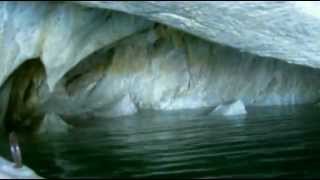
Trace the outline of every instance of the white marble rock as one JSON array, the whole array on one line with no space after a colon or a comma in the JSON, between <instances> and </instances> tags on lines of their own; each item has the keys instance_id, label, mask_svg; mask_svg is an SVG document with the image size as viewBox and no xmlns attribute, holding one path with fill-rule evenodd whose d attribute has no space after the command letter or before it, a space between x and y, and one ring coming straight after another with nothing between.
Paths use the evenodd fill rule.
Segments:
<instances>
[{"instance_id":1,"label":"white marble rock","mask_svg":"<svg viewBox=\"0 0 320 180\"><path fill-rule=\"evenodd\" d=\"M232 116L236 116L248 114L247 113L245 106L241 100L237 100L239 101L236 101L225 104L218 105L210 114L213 115Z\"/></svg>"}]
</instances>

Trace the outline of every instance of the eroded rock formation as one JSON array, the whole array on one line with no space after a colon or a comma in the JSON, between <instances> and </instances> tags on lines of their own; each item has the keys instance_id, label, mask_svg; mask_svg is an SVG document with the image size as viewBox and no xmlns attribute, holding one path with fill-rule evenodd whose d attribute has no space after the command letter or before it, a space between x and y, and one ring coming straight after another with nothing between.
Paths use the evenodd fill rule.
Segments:
<instances>
[{"instance_id":1,"label":"eroded rock formation","mask_svg":"<svg viewBox=\"0 0 320 180\"><path fill-rule=\"evenodd\" d=\"M143 17L147 19L167 25L195 35L212 42L216 42L240 49L239 50L266 57L273 57L289 63L298 64L319 68L320 64L319 58L320 54L319 50L320 44L316 41L320 36L320 23L319 2L312 2L310 1L304 2L275 1L271 2L267 1L261 2L230 1L214 2L205 1L195 2L186 1L182 2L172 2L167 1L159 2L155 1L143 2L99 1L81 1L76 3L92 7L119 11Z\"/></svg>"},{"instance_id":2,"label":"eroded rock formation","mask_svg":"<svg viewBox=\"0 0 320 180\"><path fill-rule=\"evenodd\" d=\"M173 110L207 108L213 108L230 100L241 99L246 106L289 105L295 104L316 103L320 97L319 66L319 44L316 40L319 35L320 23L313 23L320 18L316 14L304 11L308 4L285 2L260 3L248 2L201 2L197 3L157 2L81 2L77 3L57 2L0 2L0 52L1 56L0 65L0 119L9 129L19 127L23 129L39 127L46 114L67 120L109 118L133 114L147 109L168 111ZM41 129L47 129L45 124Z\"/></svg>"}]
</instances>

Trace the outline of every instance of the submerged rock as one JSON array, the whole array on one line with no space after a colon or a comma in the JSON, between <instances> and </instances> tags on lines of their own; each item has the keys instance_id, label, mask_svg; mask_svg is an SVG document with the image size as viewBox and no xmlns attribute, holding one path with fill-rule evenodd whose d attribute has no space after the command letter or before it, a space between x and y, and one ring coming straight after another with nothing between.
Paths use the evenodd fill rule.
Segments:
<instances>
[{"instance_id":1,"label":"submerged rock","mask_svg":"<svg viewBox=\"0 0 320 180\"><path fill-rule=\"evenodd\" d=\"M114 118L124 116L132 115L138 112L138 110L136 106L132 100L129 95L126 95L123 97L118 101L109 105L108 106L103 108L95 109L93 114L97 117L110 118Z\"/></svg>"},{"instance_id":2,"label":"submerged rock","mask_svg":"<svg viewBox=\"0 0 320 180\"><path fill-rule=\"evenodd\" d=\"M47 113L49 114L46 114L38 130L37 130L39 134L50 133L64 133L68 132L68 130L72 127L66 123L61 117L56 114L52 113Z\"/></svg>"},{"instance_id":3,"label":"submerged rock","mask_svg":"<svg viewBox=\"0 0 320 180\"><path fill-rule=\"evenodd\" d=\"M225 104L222 104L216 107L210 114L213 115L233 116L239 115L243 115L247 114L247 112L245 106L241 100L240 100Z\"/></svg>"}]
</instances>

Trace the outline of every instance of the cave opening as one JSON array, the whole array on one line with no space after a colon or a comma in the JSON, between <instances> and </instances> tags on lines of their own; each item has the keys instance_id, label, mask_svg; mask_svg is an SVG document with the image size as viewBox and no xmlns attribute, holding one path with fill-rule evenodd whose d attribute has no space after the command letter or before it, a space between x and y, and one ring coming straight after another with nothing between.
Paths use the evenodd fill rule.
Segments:
<instances>
[{"instance_id":1,"label":"cave opening","mask_svg":"<svg viewBox=\"0 0 320 180\"><path fill-rule=\"evenodd\" d=\"M9 132L14 131L26 133L32 133L36 131L40 126L44 116L44 112L41 112L41 103L46 97L44 96L47 90L45 80L46 75L44 66L39 58L35 58L26 61L17 68L7 79L7 83L10 83L11 89L9 96L7 108L4 117L3 125L6 131Z\"/></svg>"}]
</instances>

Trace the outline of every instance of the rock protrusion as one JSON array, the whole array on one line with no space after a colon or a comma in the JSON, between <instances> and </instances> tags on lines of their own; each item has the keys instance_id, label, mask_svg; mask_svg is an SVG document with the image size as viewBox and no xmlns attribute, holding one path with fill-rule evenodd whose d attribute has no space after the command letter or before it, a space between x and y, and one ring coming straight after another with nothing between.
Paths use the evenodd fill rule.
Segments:
<instances>
[{"instance_id":1,"label":"rock protrusion","mask_svg":"<svg viewBox=\"0 0 320 180\"><path fill-rule=\"evenodd\" d=\"M237 100L230 103L218 105L210 114L211 115L215 115L230 116L243 115L247 114L247 112L244 104L241 100Z\"/></svg>"}]
</instances>

